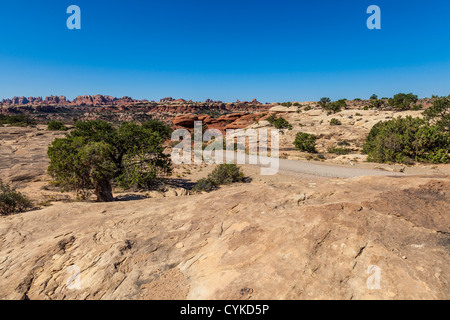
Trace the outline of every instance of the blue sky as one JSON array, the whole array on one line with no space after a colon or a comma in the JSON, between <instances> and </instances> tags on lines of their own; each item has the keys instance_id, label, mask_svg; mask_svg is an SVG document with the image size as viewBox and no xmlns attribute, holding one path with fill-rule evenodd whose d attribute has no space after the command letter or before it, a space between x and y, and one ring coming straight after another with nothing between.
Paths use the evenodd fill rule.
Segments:
<instances>
[{"instance_id":1,"label":"blue sky","mask_svg":"<svg viewBox=\"0 0 450 320\"><path fill-rule=\"evenodd\" d=\"M0 8L0 97L64 95L71 99L81 94L101 94L155 100L168 96L202 101L208 98L226 101L257 99L262 102L319 100L323 95L333 99L346 98L368 98L372 93L388 97L399 92L412 92L422 97L434 94L450 95L450 0L329 0L304 1L278 0L199 0L191 1L170 0L128 1L84 0L24 1L1 1ZM366 27L367 7L374 4L381 8L382 30L370 30ZM68 30L66 26L67 15L66 10L69 5L78 5L81 9L81 30Z\"/></svg>"}]
</instances>

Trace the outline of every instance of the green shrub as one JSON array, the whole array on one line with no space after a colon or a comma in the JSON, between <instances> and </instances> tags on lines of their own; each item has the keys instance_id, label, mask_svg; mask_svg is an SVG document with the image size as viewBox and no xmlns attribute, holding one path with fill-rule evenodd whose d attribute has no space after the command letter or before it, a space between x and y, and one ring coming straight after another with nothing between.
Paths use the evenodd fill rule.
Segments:
<instances>
[{"instance_id":1,"label":"green shrub","mask_svg":"<svg viewBox=\"0 0 450 320\"><path fill-rule=\"evenodd\" d=\"M306 152L315 153L317 152L315 146L317 137L315 135L301 132L298 132L294 141L294 145L298 150Z\"/></svg>"},{"instance_id":2,"label":"green shrub","mask_svg":"<svg viewBox=\"0 0 450 320\"><path fill-rule=\"evenodd\" d=\"M28 114L8 115L4 115L0 114L0 124L8 124L14 126L30 126L35 125L37 124L35 120L31 118Z\"/></svg>"},{"instance_id":3,"label":"green shrub","mask_svg":"<svg viewBox=\"0 0 450 320\"><path fill-rule=\"evenodd\" d=\"M28 209L32 208L32 204L30 200L24 195L9 186L10 185L4 184L0 179L0 215L7 215L22 212Z\"/></svg>"},{"instance_id":4,"label":"green shrub","mask_svg":"<svg viewBox=\"0 0 450 320\"><path fill-rule=\"evenodd\" d=\"M117 128L104 121L88 121L84 122L76 122L74 130L67 134L65 138L56 138L48 149L48 155L50 159L49 173L59 185L67 189L77 191L81 198L86 198L90 191L94 189L99 201L113 201L112 192L112 183L115 182L123 188L149 188L157 181L157 177L171 172L171 164L169 156L164 154L162 143L164 139L156 132L133 123L123 123Z\"/></svg>"},{"instance_id":5,"label":"green shrub","mask_svg":"<svg viewBox=\"0 0 450 320\"><path fill-rule=\"evenodd\" d=\"M433 102L432 106L423 112L424 117L433 124L437 126L443 130L447 132L450 130L450 94L448 97L444 97L436 98Z\"/></svg>"},{"instance_id":6,"label":"green shrub","mask_svg":"<svg viewBox=\"0 0 450 320\"><path fill-rule=\"evenodd\" d=\"M381 162L389 162L408 163L412 160L435 163L445 163L449 162L448 151L450 148L450 134L441 130L439 127L431 125L423 119L408 117L404 118L399 118L384 122L380 122L373 126L369 134L363 147L363 152L368 154L368 161Z\"/></svg>"},{"instance_id":7,"label":"green shrub","mask_svg":"<svg viewBox=\"0 0 450 320\"><path fill-rule=\"evenodd\" d=\"M331 103L331 99L327 97L324 97L320 99L319 104L323 109L327 109L328 105Z\"/></svg>"},{"instance_id":8,"label":"green shrub","mask_svg":"<svg viewBox=\"0 0 450 320\"><path fill-rule=\"evenodd\" d=\"M53 120L49 122L47 126L49 131L66 131L67 129L62 122L58 121L55 121Z\"/></svg>"},{"instance_id":9,"label":"green shrub","mask_svg":"<svg viewBox=\"0 0 450 320\"><path fill-rule=\"evenodd\" d=\"M328 153L331 153L341 155L346 155L352 153L352 150L347 148L337 147L331 147L327 149Z\"/></svg>"},{"instance_id":10,"label":"green shrub","mask_svg":"<svg viewBox=\"0 0 450 320\"><path fill-rule=\"evenodd\" d=\"M194 185L193 190L194 191L198 192L203 191L209 192L213 190L217 189L217 185L211 179L207 178L203 178L203 179L198 180L196 184Z\"/></svg>"},{"instance_id":11,"label":"green shrub","mask_svg":"<svg viewBox=\"0 0 450 320\"><path fill-rule=\"evenodd\" d=\"M337 101L333 102L328 98L322 98L319 102L319 104L322 108L330 113L337 113L341 111L342 109L347 107L346 100L347 99L341 99Z\"/></svg>"},{"instance_id":12,"label":"green shrub","mask_svg":"<svg viewBox=\"0 0 450 320\"><path fill-rule=\"evenodd\" d=\"M230 184L236 182L240 182L244 180L244 175L241 170L237 165L233 164L221 164L215 168L213 172L208 175L208 179L209 178L217 185Z\"/></svg>"},{"instance_id":13,"label":"green shrub","mask_svg":"<svg viewBox=\"0 0 450 320\"><path fill-rule=\"evenodd\" d=\"M292 128L292 126L288 121L281 117L278 118L273 114L266 119L266 120L277 129L287 129L291 130Z\"/></svg>"},{"instance_id":14,"label":"green shrub","mask_svg":"<svg viewBox=\"0 0 450 320\"><path fill-rule=\"evenodd\" d=\"M383 107L384 105L384 101L380 99L372 99L371 98L370 103L368 107L370 108L374 108L379 109Z\"/></svg>"},{"instance_id":15,"label":"green shrub","mask_svg":"<svg viewBox=\"0 0 450 320\"><path fill-rule=\"evenodd\" d=\"M291 130L292 128L292 126L288 121L281 117L278 117L273 123L274 127L277 129L287 129Z\"/></svg>"},{"instance_id":16,"label":"green shrub","mask_svg":"<svg viewBox=\"0 0 450 320\"><path fill-rule=\"evenodd\" d=\"M330 121L330 125L333 126L340 125L342 124L341 121L335 118L332 118Z\"/></svg>"},{"instance_id":17,"label":"green shrub","mask_svg":"<svg viewBox=\"0 0 450 320\"><path fill-rule=\"evenodd\" d=\"M392 98L388 99L388 105L396 109L403 110L407 110L411 108L418 100L418 96L411 93L407 94L403 93L398 93Z\"/></svg>"},{"instance_id":18,"label":"green shrub","mask_svg":"<svg viewBox=\"0 0 450 320\"><path fill-rule=\"evenodd\" d=\"M370 98L370 100L378 100L378 96L376 94L372 94Z\"/></svg>"},{"instance_id":19,"label":"green shrub","mask_svg":"<svg viewBox=\"0 0 450 320\"><path fill-rule=\"evenodd\" d=\"M346 109L347 108L346 99L341 99L337 101L331 103L331 105L329 109L335 113L337 113L341 111L342 109Z\"/></svg>"},{"instance_id":20,"label":"green shrub","mask_svg":"<svg viewBox=\"0 0 450 320\"><path fill-rule=\"evenodd\" d=\"M220 164L209 174L207 178L201 179L197 182L193 189L195 191L210 191L216 189L218 186L223 185L244 181L244 175L240 168L234 164Z\"/></svg>"}]
</instances>

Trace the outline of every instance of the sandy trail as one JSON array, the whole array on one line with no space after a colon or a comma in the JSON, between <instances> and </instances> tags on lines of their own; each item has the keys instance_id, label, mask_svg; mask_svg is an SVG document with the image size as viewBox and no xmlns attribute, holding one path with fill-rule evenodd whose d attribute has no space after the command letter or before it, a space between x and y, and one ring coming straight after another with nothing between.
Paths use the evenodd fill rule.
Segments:
<instances>
[{"instance_id":1,"label":"sandy trail","mask_svg":"<svg viewBox=\"0 0 450 320\"><path fill-rule=\"evenodd\" d=\"M339 178L351 178L363 176L404 176L409 174L399 172L378 170L374 169L358 168L352 167L310 162L309 161L293 160L260 156L229 152L225 151L222 159L232 159L239 164L254 165L262 168L261 174L265 174L264 168L266 168L266 174L269 175L278 173L279 171L292 172L317 176ZM212 156L207 159L216 160L216 157Z\"/></svg>"}]
</instances>

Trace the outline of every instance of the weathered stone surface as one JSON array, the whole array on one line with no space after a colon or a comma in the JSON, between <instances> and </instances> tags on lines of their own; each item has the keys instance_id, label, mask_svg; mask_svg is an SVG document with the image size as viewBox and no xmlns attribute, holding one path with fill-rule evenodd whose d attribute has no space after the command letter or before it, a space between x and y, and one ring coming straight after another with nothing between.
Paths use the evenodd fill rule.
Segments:
<instances>
[{"instance_id":1,"label":"weathered stone surface","mask_svg":"<svg viewBox=\"0 0 450 320\"><path fill-rule=\"evenodd\" d=\"M342 181L329 181L312 191L300 185L243 184L207 194L180 197L109 203L82 203L60 204L40 210L0 219L0 299L19 299L25 296L34 299L242 299L242 288L251 288L246 299L446 299L449 295L449 216L440 214L450 210L448 191L450 187L448 179L412 177L408 178L367 177ZM368 282L374 265L380 272L380 289L374 289ZM71 270L80 270L80 289L71 289L76 283L70 282ZM307 199L291 195L309 193Z\"/></svg>"}]
</instances>

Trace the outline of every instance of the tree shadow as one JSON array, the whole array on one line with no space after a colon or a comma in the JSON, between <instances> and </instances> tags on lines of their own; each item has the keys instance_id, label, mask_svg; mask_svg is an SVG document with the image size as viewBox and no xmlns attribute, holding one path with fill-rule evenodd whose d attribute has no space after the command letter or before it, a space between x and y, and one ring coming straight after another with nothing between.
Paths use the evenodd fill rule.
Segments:
<instances>
[{"instance_id":1,"label":"tree shadow","mask_svg":"<svg viewBox=\"0 0 450 320\"><path fill-rule=\"evenodd\" d=\"M114 198L114 201L130 201L146 199L149 198L144 195L138 194L126 194L124 195L119 195Z\"/></svg>"},{"instance_id":2,"label":"tree shadow","mask_svg":"<svg viewBox=\"0 0 450 320\"><path fill-rule=\"evenodd\" d=\"M194 187L195 183L190 180L180 178L177 178L173 179L168 179L164 181L164 185L167 186L182 188L189 190L190 190Z\"/></svg>"}]
</instances>

